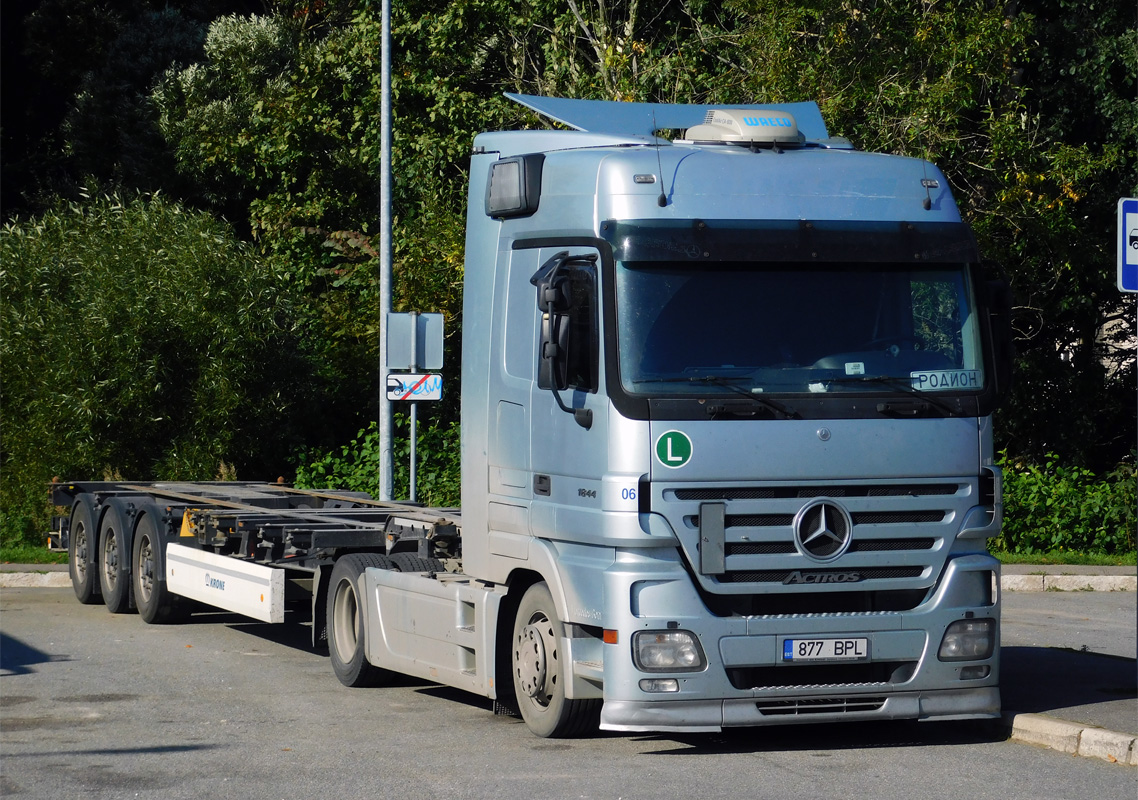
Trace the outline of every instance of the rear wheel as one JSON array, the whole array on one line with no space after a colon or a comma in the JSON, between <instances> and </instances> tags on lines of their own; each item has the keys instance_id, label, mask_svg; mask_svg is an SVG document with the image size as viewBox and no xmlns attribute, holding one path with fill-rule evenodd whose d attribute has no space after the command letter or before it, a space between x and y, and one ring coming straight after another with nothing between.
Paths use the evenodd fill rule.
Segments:
<instances>
[{"instance_id":1,"label":"rear wheel","mask_svg":"<svg viewBox=\"0 0 1138 800\"><path fill-rule=\"evenodd\" d=\"M129 560L123 545L125 541L123 530L123 515L112 505L105 514L100 526L98 571L101 593L108 610L112 613L123 613L129 610L130 604L129 581L130 577Z\"/></svg>"},{"instance_id":2,"label":"rear wheel","mask_svg":"<svg viewBox=\"0 0 1138 800\"><path fill-rule=\"evenodd\" d=\"M423 557L413 553L402 552L392 554L389 558L400 572L445 572L445 567L440 559Z\"/></svg>"},{"instance_id":3,"label":"rear wheel","mask_svg":"<svg viewBox=\"0 0 1138 800\"><path fill-rule=\"evenodd\" d=\"M536 583L523 594L514 623L512 657L513 683L520 712L530 730L539 737L562 738L582 735L595 729L599 718L601 700L571 700L566 697L565 686L570 677L571 668L561 651L561 624L558 620L550 591L545 583Z\"/></svg>"},{"instance_id":4,"label":"rear wheel","mask_svg":"<svg viewBox=\"0 0 1138 800\"><path fill-rule=\"evenodd\" d=\"M327 632L329 652L334 671L340 682L349 687L377 686L387 681L391 673L370 663L367 659L361 578L367 568L392 569L395 565L386 555L358 553L342 557L335 564L330 581L327 608Z\"/></svg>"},{"instance_id":5,"label":"rear wheel","mask_svg":"<svg viewBox=\"0 0 1138 800\"><path fill-rule=\"evenodd\" d=\"M93 527L93 515L89 500L81 496L75 500L69 527L69 570L72 583L77 599L84 604L94 604L101 601L100 589L95 560L96 533Z\"/></svg>"},{"instance_id":6,"label":"rear wheel","mask_svg":"<svg viewBox=\"0 0 1138 800\"><path fill-rule=\"evenodd\" d=\"M142 514L135 531L132 562L135 567L131 573L137 610L143 621L153 624L162 624L180 621L186 616L186 601L170 592L164 579L162 543L155 524L150 514Z\"/></svg>"}]
</instances>

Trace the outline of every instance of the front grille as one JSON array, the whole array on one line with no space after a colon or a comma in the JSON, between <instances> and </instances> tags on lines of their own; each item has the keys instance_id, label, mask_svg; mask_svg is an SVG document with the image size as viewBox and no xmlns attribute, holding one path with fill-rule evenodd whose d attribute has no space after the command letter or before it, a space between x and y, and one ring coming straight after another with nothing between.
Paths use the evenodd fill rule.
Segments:
<instances>
[{"instance_id":1,"label":"front grille","mask_svg":"<svg viewBox=\"0 0 1138 800\"><path fill-rule=\"evenodd\" d=\"M889 552L930 550L936 542L931 538L908 538L904 539L870 539L852 542L849 552ZM751 542L729 543L725 546L727 556L742 555L771 555L795 553L796 549L792 542L780 541L778 542Z\"/></svg>"},{"instance_id":2,"label":"front grille","mask_svg":"<svg viewBox=\"0 0 1138 800\"><path fill-rule=\"evenodd\" d=\"M785 514L754 514L750 515L726 515L725 524L727 528L738 527L785 527L793 524L793 515Z\"/></svg>"},{"instance_id":3,"label":"front grille","mask_svg":"<svg viewBox=\"0 0 1138 800\"><path fill-rule=\"evenodd\" d=\"M887 551L892 552L912 550L931 550L935 543L934 538L906 538L904 539L875 539L852 542L849 552L880 552Z\"/></svg>"},{"instance_id":4,"label":"front grille","mask_svg":"<svg viewBox=\"0 0 1138 800\"><path fill-rule=\"evenodd\" d=\"M726 545L726 552L727 556L742 555L763 555L790 554L795 552L796 548L791 542L761 542L759 543L731 543Z\"/></svg>"},{"instance_id":5,"label":"front grille","mask_svg":"<svg viewBox=\"0 0 1138 800\"><path fill-rule=\"evenodd\" d=\"M843 697L809 698L793 700L779 700L761 701L755 704L759 713L765 716L797 716L802 715L865 712L877 711L884 707L887 698L880 696L851 696Z\"/></svg>"},{"instance_id":6,"label":"front grille","mask_svg":"<svg viewBox=\"0 0 1138 800\"><path fill-rule=\"evenodd\" d=\"M835 498L856 497L901 497L944 496L956 494L960 487L954 483L933 484L843 485L808 486L721 487L679 488L674 490L675 500L686 501L742 500L829 497Z\"/></svg>"},{"instance_id":7,"label":"front grille","mask_svg":"<svg viewBox=\"0 0 1138 800\"><path fill-rule=\"evenodd\" d=\"M860 591L801 591L801 587L793 587L799 591L785 593L772 591L780 586L765 584L752 593L738 594L701 592L702 596L710 612L718 617L762 616L796 617L803 615L844 614L871 614L911 611L924 601L931 589L868 591L864 585ZM852 588L861 584L846 584Z\"/></svg>"},{"instance_id":8,"label":"front grille","mask_svg":"<svg viewBox=\"0 0 1138 800\"><path fill-rule=\"evenodd\" d=\"M899 512L861 512L850 515L854 525L903 524L936 523L944 520L946 512L942 510L931 510L927 511ZM726 528L745 527L790 527L794 521L794 516L790 514L756 514L742 515L737 514L725 516L725 524ZM692 515L685 518L685 523L690 526L698 526L698 516Z\"/></svg>"},{"instance_id":9,"label":"front grille","mask_svg":"<svg viewBox=\"0 0 1138 800\"><path fill-rule=\"evenodd\" d=\"M911 679L915 673L917 661L881 661L854 664L844 663L834 663L803 666L772 666L729 668L727 672L729 680L736 689L747 690L785 688L810 688L847 686L881 686L903 683Z\"/></svg>"},{"instance_id":10,"label":"front grille","mask_svg":"<svg viewBox=\"0 0 1138 800\"><path fill-rule=\"evenodd\" d=\"M783 583L795 573L825 576L829 575L842 576L855 572L861 580L833 581L846 586L864 581L919 577L923 571L922 566L909 567L860 568L842 569L812 569L808 567L794 570L767 570L730 572L719 576L719 581L725 583ZM824 578L816 581L802 581L815 586L828 583Z\"/></svg>"},{"instance_id":11,"label":"front grille","mask_svg":"<svg viewBox=\"0 0 1138 800\"><path fill-rule=\"evenodd\" d=\"M893 609L928 591L943 568L954 534L968 510L980 502L978 478L918 480L768 482L760 484L670 484L653 481L651 509L667 517L680 539L686 559L705 596L778 595L835 594L843 592L889 598L894 591L901 600L870 605ZM804 551L796 525L818 525L820 521L835 528L806 531L814 541L820 536L848 535L848 546L839 541L829 552L814 545L813 551L838 553L831 559L819 559ZM820 497L828 499L832 517L811 516L808 506L817 505ZM842 529L839 511L846 515L846 529ZM858 602L843 602L836 607L859 606ZM740 603L725 601L733 609ZM788 581L797 571L801 576Z\"/></svg>"},{"instance_id":12,"label":"front grille","mask_svg":"<svg viewBox=\"0 0 1138 800\"><path fill-rule=\"evenodd\" d=\"M913 523L933 523L942 521L945 516L945 512L941 510L933 510L931 511L907 512L863 512L850 514L854 525Z\"/></svg>"}]
</instances>

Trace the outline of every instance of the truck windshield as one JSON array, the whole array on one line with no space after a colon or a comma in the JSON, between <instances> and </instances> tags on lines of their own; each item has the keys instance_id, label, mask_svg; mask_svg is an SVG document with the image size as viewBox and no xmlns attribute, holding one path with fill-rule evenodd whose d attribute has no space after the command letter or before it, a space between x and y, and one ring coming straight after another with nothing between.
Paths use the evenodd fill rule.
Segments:
<instances>
[{"instance_id":1,"label":"truck windshield","mask_svg":"<svg viewBox=\"0 0 1138 800\"><path fill-rule=\"evenodd\" d=\"M984 387L984 368L980 338L967 265L937 264L918 269L909 264L829 263L821 265L722 262L695 267L686 262L617 262L616 279L621 383L627 393L644 397L679 394L881 392L883 385L934 393L979 393Z\"/></svg>"}]
</instances>

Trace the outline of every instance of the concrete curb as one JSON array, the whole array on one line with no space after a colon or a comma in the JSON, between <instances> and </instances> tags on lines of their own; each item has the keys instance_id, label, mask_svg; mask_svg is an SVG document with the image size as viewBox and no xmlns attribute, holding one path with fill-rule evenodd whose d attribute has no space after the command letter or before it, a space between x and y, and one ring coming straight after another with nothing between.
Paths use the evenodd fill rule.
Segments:
<instances>
[{"instance_id":1,"label":"concrete curb","mask_svg":"<svg viewBox=\"0 0 1138 800\"><path fill-rule=\"evenodd\" d=\"M30 571L28 572L0 572L0 588L70 588L72 583L68 572L38 572Z\"/></svg>"},{"instance_id":2,"label":"concrete curb","mask_svg":"<svg viewBox=\"0 0 1138 800\"><path fill-rule=\"evenodd\" d=\"M1104 592L1123 591L1138 592L1138 576L1132 575L1062 575L1040 574L1003 574L1001 578L1001 587L1004 591L1023 592L1056 591L1100 591Z\"/></svg>"},{"instance_id":3,"label":"concrete curb","mask_svg":"<svg viewBox=\"0 0 1138 800\"><path fill-rule=\"evenodd\" d=\"M1020 714L1005 714L1004 720L1010 729L1010 738L1015 741L1042 746L1068 754L1095 758L1128 766L1138 766L1138 737L1132 735L1053 718L1039 714L1024 713Z\"/></svg>"}]
</instances>

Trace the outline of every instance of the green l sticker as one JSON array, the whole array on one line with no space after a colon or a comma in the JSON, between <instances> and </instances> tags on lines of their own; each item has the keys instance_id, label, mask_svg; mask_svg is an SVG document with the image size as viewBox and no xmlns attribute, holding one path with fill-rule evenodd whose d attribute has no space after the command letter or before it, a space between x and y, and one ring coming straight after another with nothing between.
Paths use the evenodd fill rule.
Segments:
<instances>
[{"instance_id":1,"label":"green l sticker","mask_svg":"<svg viewBox=\"0 0 1138 800\"><path fill-rule=\"evenodd\" d=\"M656 456L662 465L669 468L679 468L686 464L691 458L693 451L693 445L691 440L683 431L671 430L660 435L655 446Z\"/></svg>"}]
</instances>

